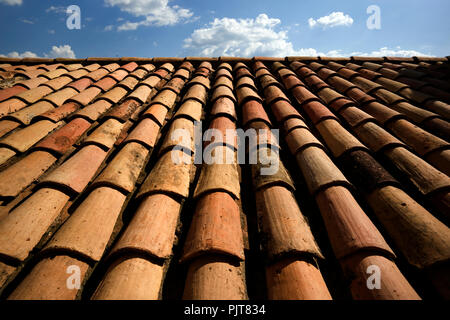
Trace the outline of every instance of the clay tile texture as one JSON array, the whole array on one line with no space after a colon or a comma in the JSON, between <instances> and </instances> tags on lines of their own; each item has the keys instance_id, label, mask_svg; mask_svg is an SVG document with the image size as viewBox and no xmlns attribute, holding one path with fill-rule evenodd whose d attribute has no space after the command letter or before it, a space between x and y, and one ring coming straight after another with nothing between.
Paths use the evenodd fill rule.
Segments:
<instances>
[{"instance_id":1,"label":"clay tile texture","mask_svg":"<svg viewBox=\"0 0 450 320\"><path fill-rule=\"evenodd\" d=\"M0 299L23 300L149 300L201 300L381 300L450 299L450 84L450 60L445 58L350 57L168 58L9 59L0 57ZM66 289L67 267L79 267L81 286L75 290ZM369 290L367 285L373 265L381 271L381 290Z\"/></svg>"}]
</instances>

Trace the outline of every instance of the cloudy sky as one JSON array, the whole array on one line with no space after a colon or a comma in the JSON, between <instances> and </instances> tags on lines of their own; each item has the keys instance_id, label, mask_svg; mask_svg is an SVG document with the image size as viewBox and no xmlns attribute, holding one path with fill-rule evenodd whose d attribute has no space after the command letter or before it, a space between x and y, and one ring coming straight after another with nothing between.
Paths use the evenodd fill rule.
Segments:
<instances>
[{"instance_id":1,"label":"cloudy sky","mask_svg":"<svg viewBox=\"0 0 450 320\"><path fill-rule=\"evenodd\" d=\"M450 55L450 0L347 0L343 1L327 0L225 0L74 0L66 1L30 0L0 0L0 24L1 30L0 55L15 57L111 57L134 56L142 57L165 56L240 56L244 57L261 56L319 55L336 56L364 55L377 56L412 56L416 55L441 56ZM67 8L76 4L80 9L80 29L68 29L67 24L68 17ZM377 5L380 10L380 29L368 28L367 21L374 22L373 11L367 12L370 5ZM76 18L69 21L74 24Z\"/></svg>"}]
</instances>

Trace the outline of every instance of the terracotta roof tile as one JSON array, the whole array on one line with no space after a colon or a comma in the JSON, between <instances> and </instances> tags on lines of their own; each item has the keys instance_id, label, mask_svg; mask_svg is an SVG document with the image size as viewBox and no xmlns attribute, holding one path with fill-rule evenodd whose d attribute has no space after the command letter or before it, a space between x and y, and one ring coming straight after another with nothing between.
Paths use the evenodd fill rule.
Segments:
<instances>
[{"instance_id":1,"label":"terracotta roof tile","mask_svg":"<svg viewBox=\"0 0 450 320\"><path fill-rule=\"evenodd\" d=\"M152 101L151 104L157 104L155 103L161 104L165 106L169 109L171 109L174 105L176 101L177 97L177 93L176 93L171 90L164 90L158 94Z\"/></svg>"},{"instance_id":2,"label":"terracotta roof tile","mask_svg":"<svg viewBox=\"0 0 450 320\"><path fill-rule=\"evenodd\" d=\"M20 123L10 120L1 120L0 123L0 137L2 137L6 134L10 132L20 126Z\"/></svg>"},{"instance_id":3,"label":"terracotta roof tile","mask_svg":"<svg viewBox=\"0 0 450 320\"><path fill-rule=\"evenodd\" d=\"M282 100L272 103L271 108L274 116L278 122L282 123L288 119L291 118L295 117L300 119L304 119L303 118L298 112L289 102Z\"/></svg>"},{"instance_id":4,"label":"terracotta roof tile","mask_svg":"<svg viewBox=\"0 0 450 320\"><path fill-rule=\"evenodd\" d=\"M123 192L128 193L132 192L135 184L144 165L149 151L140 144L132 142L125 145L107 166L103 172L95 179L92 186L93 188L100 185L108 186L119 189ZM114 121L113 119L108 121Z\"/></svg>"},{"instance_id":5,"label":"terracotta roof tile","mask_svg":"<svg viewBox=\"0 0 450 320\"><path fill-rule=\"evenodd\" d=\"M406 256L408 262L420 268L427 267L439 261L447 260L450 253L448 237L449 235L447 227L411 198L403 191L392 186L387 186L374 192L369 196L368 200L371 205L378 216L387 218L382 220L384 225L395 239L396 244ZM402 223L398 220L406 219L406 223ZM417 233L416 228L420 228L422 232ZM400 212L400 214L394 213L395 211Z\"/></svg>"},{"instance_id":6,"label":"terracotta roof tile","mask_svg":"<svg viewBox=\"0 0 450 320\"><path fill-rule=\"evenodd\" d=\"M52 103L55 107L61 106L64 102L78 93L78 91L72 88L68 87L63 89L62 89L47 96L42 100L47 101L48 101Z\"/></svg>"},{"instance_id":7,"label":"terracotta roof tile","mask_svg":"<svg viewBox=\"0 0 450 320\"><path fill-rule=\"evenodd\" d=\"M260 221L263 235L267 235L267 241L263 245L270 259L283 255L296 253L303 254L310 254L319 258L323 257L315 241L308 224L297 205L297 204L290 190L280 186L274 186L265 188L256 192L256 201L257 211Z\"/></svg>"},{"instance_id":8,"label":"terracotta roof tile","mask_svg":"<svg viewBox=\"0 0 450 320\"><path fill-rule=\"evenodd\" d=\"M304 127L296 127L299 125L297 124L291 128L290 127L289 133L286 133L286 142L292 154L296 154L303 149L311 146L315 146L323 148L322 143L310 132L308 128ZM299 123L302 124L303 122Z\"/></svg>"},{"instance_id":9,"label":"terracotta roof tile","mask_svg":"<svg viewBox=\"0 0 450 320\"><path fill-rule=\"evenodd\" d=\"M413 154L404 148L394 148L385 151L385 155L393 162L395 166L405 174L406 178L410 180L419 191L425 195L443 188L450 186L450 178L446 175L439 171L429 164Z\"/></svg>"},{"instance_id":10,"label":"terracotta roof tile","mask_svg":"<svg viewBox=\"0 0 450 320\"><path fill-rule=\"evenodd\" d=\"M164 274L164 268L145 259L141 258L126 258L118 261L111 265L91 299L96 300L157 300L159 297Z\"/></svg>"},{"instance_id":11,"label":"terracotta roof tile","mask_svg":"<svg viewBox=\"0 0 450 320\"><path fill-rule=\"evenodd\" d=\"M79 92L83 91L85 89L90 86L93 82L91 79L87 78L82 78L82 79L75 81L67 86L75 89Z\"/></svg>"},{"instance_id":12,"label":"terracotta roof tile","mask_svg":"<svg viewBox=\"0 0 450 320\"><path fill-rule=\"evenodd\" d=\"M201 103L206 106L207 97L207 93L205 88L203 85L195 84L189 88L187 92L184 96L183 98L183 102L187 101L192 99Z\"/></svg>"},{"instance_id":13,"label":"terracotta roof tile","mask_svg":"<svg viewBox=\"0 0 450 320\"><path fill-rule=\"evenodd\" d=\"M331 299L330 292L338 299L346 299L347 292L355 299L419 299L415 289L426 298L436 293L445 296L445 263L450 257L450 233L447 228L450 206L450 147L448 59L399 59L364 57L211 58L176 58L1 59L0 70L14 85L0 93L0 232L0 293L12 299L85 299L97 287L92 299L152 299L181 298L181 289L173 291L171 286L185 276L184 299L244 299L257 297L275 299ZM197 151L193 142L194 123L206 119L210 129L217 129L227 137L226 129L255 129L257 134L243 149L250 158L256 149L262 152L253 165L238 166L236 138L224 145L217 137ZM380 290L366 290L367 266L376 263L388 277ZM210 153L213 158L233 160L228 164L176 164L171 157L185 157L193 152L199 157ZM66 291L66 264L81 266L81 281L90 287ZM190 139L172 139L171 134L181 127L189 130ZM269 159L279 166L270 176L261 174ZM317 205L306 204L301 186L305 184ZM324 248L325 263L315 260L323 256L315 241L333 249ZM310 229L307 219L320 213L319 226L313 218ZM280 129L285 141L277 141L274 129ZM385 236L399 254L398 259L385 240ZM22 81L21 72L37 78ZM172 150L181 143L185 152ZM408 267L417 268L413 276ZM93 278L90 271L98 270Z\"/></svg>"},{"instance_id":14,"label":"terracotta roof tile","mask_svg":"<svg viewBox=\"0 0 450 320\"><path fill-rule=\"evenodd\" d=\"M168 110L164 105L160 104L152 104L142 115L142 117L147 117L151 119L158 125L161 127L164 125L166 117L168 113Z\"/></svg>"},{"instance_id":15,"label":"terracotta roof tile","mask_svg":"<svg viewBox=\"0 0 450 320\"><path fill-rule=\"evenodd\" d=\"M108 101L113 104L115 104L119 102L122 98L126 96L127 92L127 90L122 87L117 86L112 89L98 97L97 100L103 99Z\"/></svg>"},{"instance_id":16,"label":"terracotta roof tile","mask_svg":"<svg viewBox=\"0 0 450 320\"><path fill-rule=\"evenodd\" d=\"M3 89L0 92L0 101L3 101L26 90L28 90L27 89L21 86L15 85L14 87Z\"/></svg>"},{"instance_id":17,"label":"terracotta roof tile","mask_svg":"<svg viewBox=\"0 0 450 320\"><path fill-rule=\"evenodd\" d=\"M114 119L109 119L102 124L97 127L87 138L83 140L82 144L87 145L91 144L99 146L107 150L113 147L114 144L121 132L124 126L122 123Z\"/></svg>"},{"instance_id":18,"label":"terracotta roof tile","mask_svg":"<svg viewBox=\"0 0 450 320\"><path fill-rule=\"evenodd\" d=\"M320 134L326 143L327 147L332 152L333 156L337 158L348 152L361 149L366 150L368 149L360 142L349 132L336 121L332 119L323 121L316 126Z\"/></svg>"},{"instance_id":19,"label":"terracotta roof tile","mask_svg":"<svg viewBox=\"0 0 450 320\"><path fill-rule=\"evenodd\" d=\"M215 100L211 110L211 115L213 116L217 116L226 115L230 117L234 120L237 120L237 117L235 109L234 102L230 99L226 97L222 97Z\"/></svg>"},{"instance_id":20,"label":"terracotta roof tile","mask_svg":"<svg viewBox=\"0 0 450 320\"><path fill-rule=\"evenodd\" d=\"M122 103L115 107L105 114L102 118L110 118L115 119L121 122L126 122L140 105L141 105L141 103L133 99L132 99L128 96L126 100Z\"/></svg>"},{"instance_id":21,"label":"terracotta roof tile","mask_svg":"<svg viewBox=\"0 0 450 320\"><path fill-rule=\"evenodd\" d=\"M86 263L76 259L66 256L58 256L54 257L46 258L38 262L38 263L8 298L11 300L75 300L78 290L69 289L67 285L67 271L70 266L75 266L79 268L80 272L80 278L84 279L89 269L89 265Z\"/></svg>"},{"instance_id":22,"label":"terracotta roof tile","mask_svg":"<svg viewBox=\"0 0 450 320\"><path fill-rule=\"evenodd\" d=\"M339 186L335 186L322 191L316 196L317 202L327 229L335 255L339 258L344 257L363 249L371 249L376 248L376 250L383 251L390 257L394 257L394 254L379 232L362 210L346 188Z\"/></svg>"},{"instance_id":23,"label":"terracotta roof tile","mask_svg":"<svg viewBox=\"0 0 450 320\"><path fill-rule=\"evenodd\" d=\"M51 228L63 208L69 200L69 196L60 191L47 188L42 188L37 191L23 203L12 211L11 214L7 215L0 225L2 232L0 236L0 253L23 262L28 257L30 253L41 241L46 232Z\"/></svg>"},{"instance_id":24,"label":"terracotta roof tile","mask_svg":"<svg viewBox=\"0 0 450 320\"><path fill-rule=\"evenodd\" d=\"M44 151L35 151L28 155L24 158L0 172L0 197L15 197L23 190L42 175L57 159L49 153Z\"/></svg>"},{"instance_id":25,"label":"terracotta roof tile","mask_svg":"<svg viewBox=\"0 0 450 320\"><path fill-rule=\"evenodd\" d=\"M228 255L244 261L244 251L239 208L232 197L228 194L223 192L215 192L206 195L199 199L184 247L182 261L191 260L201 255L212 254L223 254Z\"/></svg>"},{"instance_id":26,"label":"terracotta roof tile","mask_svg":"<svg viewBox=\"0 0 450 320\"><path fill-rule=\"evenodd\" d=\"M302 171L311 194L315 194L321 189L335 185L345 185L350 186L350 184L340 171L338 170L336 166L328 157L322 149L314 146L311 146L296 154L297 162Z\"/></svg>"},{"instance_id":27,"label":"terracotta roof tile","mask_svg":"<svg viewBox=\"0 0 450 320\"><path fill-rule=\"evenodd\" d=\"M181 105L176 114L175 117L185 117L193 121L200 121L202 117L202 111L203 113L202 105L199 101L190 99L186 101Z\"/></svg>"},{"instance_id":28,"label":"terracotta roof tile","mask_svg":"<svg viewBox=\"0 0 450 320\"><path fill-rule=\"evenodd\" d=\"M233 93L232 89L226 86L219 86L214 89L211 100L213 103L217 100L221 98L228 98L233 101L236 102L236 99Z\"/></svg>"},{"instance_id":29,"label":"terracotta roof tile","mask_svg":"<svg viewBox=\"0 0 450 320\"><path fill-rule=\"evenodd\" d=\"M13 149L19 152L25 152L32 146L47 135L49 133L58 127L62 123L55 123L46 120L42 120L31 125L25 128L15 132L0 140L0 145L4 146L8 146Z\"/></svg>"},{"instance_id":30,"label":"terracotta roof tile","mask_svg":"<svg viewBox=\"0 0 450 320\"><path fill-rule=\"evenodd\" d=\"M222 191L227 192L236 199L240 199L240 188L239 184L240 180L237 164L229 163L214 163L203 167L200 176L197 186L195 190L194 197L197 198L206 193ZM223 149L225 154L230 151L226 151L227 147L218 146L214 148L214 150Z\"/></svg>"},{"instance_id":31,"label":"terracotta roof tile","mask_svg":"<svg viewBox=\"0 0 450 320\"><path fill-rule=\"evenodd\" d=\"M91 125L91 123L84 119L80 118L75 118L65 125L60 128L56 131L48 136L40 142L34 147L37 149L41 149L50 151L55 152L61 155L65 154L75 143L89 128Z\"/></svg>"},{"instance_id":32,"label":"terracotta roof tile","mask_svg":"<svg viewBox=\"0 0 450 320\"><path fill-rule=\"evenodd\" d=\"M287 261L282 261L267 267L266 272L268 299L273 300L331 300L332 298L318 268L312 264L305 261L291 259Z\"/></svg>"},{"instance_id":33,"label":"terracotta roof tile","mask_svg":"<svg viewBox=\"0 0 450 320\"><path fill-rule=\"evenodd\" d=\"M368 290L366 284L362 285L361 281L353 280L350 285L351 292L354 299L365 300L371 299L394 300L419 300L421 299L402 274L394 262L380 255L366 256L360 254L348 258L343 263L343 267L346 272L352 274L356 277L360 277L369 265L377 265L386 277L387 284L383 289L375 291L376 290Z\"/></svg>"},{"instance_id":34,"label":"terracotta roof tile","mask_svg":"<svg viewBox=\"0 0 450 320\"><path fill-rule=\"evenodd\" d=\"M354 106L350 106L342 110L340 110L340 114L343 119L353 128L358 126L366 122L371 121L377 123L377 120L373 117L367 113Z\"/></svg>"},{"instance_id":35,"label":"terracotta roof tile","mask_svg":"<svg viewBox=\"0 0 450 320\"><path fill-rule=\"evenodd\" d=\"M244 272L243 266L236 266L221 258L211 257L205 257L194 260L189 267L183 297L184 300L247 300L247 295L246 284L243 276Z\"/></svg>"},{"instance_id":36,"label":"terracotta roof tile","mask_svg":"<svg viewBox=\"0 0 450 320\"><path fill-rule=\"evenodd\" d=\"M22 109L13 113L12 113L5 117L5 119L14 119L14 120L26 125L30 124L33 119L37 116L41 114L54 109L54 105L47 101L40 101L28 107Z\"/></svg>"},{"instance_id":37,"label":"terracotta roof tile","mask_svg":"<svg viewBox=\"0 0 450 320\"><path fill-rule=\"evenodd\" d=\"M172 122L161 147L159 152L162 153L172 149L176 147L186 152L194 151L194 124L191 120L183 118L176 118Z\"/></svg>"},{"instance_id":38,"label":"terracotta roof tile","mask_svg":"<svg viewBox=\"0 0 450 320\"><path fill-rule=\"evenodd\" d=\"M102 99L101 99L91 104L84 108L74 114L73 118L78 117L82 117L90 121L94 122L103 114L112 107L113 104L108 100Z\"/></svg>"},{"instance_id":39,"label":"terracotta roof tile","mask_svg":"<svg viewBox=\"0 0 450 320\"><path fill-rule=\"evenodd\" d=\"M84 106L90 103L97 95L101 93L101 89L100 89L96 87L91 87L74 96L69 99L68 102L71 101L75 102L83 106Z\"/></svg>"},{"instance_id":40,"label":"terracotta roof tile","mask_svg":"<svg viewBox=\"0 0 450 320\"><path fill-rule=\"evenodd\" d=\"M141 120L137 126L131 132L125 140L124 143L133 142L137 142L148 148L153 148L159 133L160 127L154 120L147 118Z\"/></svg>"},{"instance_id":41,"label":"terracotta roof tile","mask_svg":"<svg viewBox=\"0 0 450 320\"><path fill-rule=\"evenodd\" d=\"M393 147L398 146L405 146L402 142L390 134L385 130L372 122L368 122L354 129L360 139L372 150L375 152L377 152L385 148Z\"/></svg>"},{"instance_id":42,"label":"terracotta roof tile","mask_svg":"<svg viewBox=\"0 0 450 320\"><path fill-rule=\"evenodd\" d=\"M96 87L100 88L103 92L107 91L115 85L118 81L110 77L105 77L92 85L95 87Z\"/></svg>"},{"instance_id":43,"label":"terracotta roof tile","mask_svg":"<svg viewBox=\"0 0 450 320\"><path fill-rule=\"evenodd\" d=\"M44 86L39 86L39 87L20 93L15 96L19 99L20 99L29 104L37 102L40 99L45 96L49 94L53 91L51 88Z\"/></svg>"},{"instance_id":44,"label":"terracotta roof tile","mask_svg":"<svg viewBox=\"0 0 450 320\"><path fill-rule=\"evenodd\" d=\"M65 190L69 190L74 193L78 193L82 192L96 172L104 160L107 154L108 153L96 146L89 145L84 147L76 153L59 167L41 179L40 183L47 185L56 186Z\"/></svg>"},{"instance_id":45,"label":"terracotta roof tile","mask_svg":"<svg viewBox=\"0 0 450 320\"><path fill-rule=\"evenodd\" d=\"M248 126L249 123L255 121L262 121L266 123L271 127L271 123L262 105L259 101L251 100L246 102L242 105L242 109L246 111L244 112L243 113L243 117L242 121L244 127Z\"/></svg>"},{"instance_id":46,"label":"terracotta roof tile","mask_svg":"<svg viewBox=\"0 0 450 320\"><path fill-rule=\"evenodd\" d=\"M160 158L153 169L148 176L138 193L137 197L142 197L157 193L162 193L186 198L189 193L190 178L191 170L191 165L183 162L179 163L175 163L171 157L177 157L182 160L183 155L182 151L165 152Z\"/></svg>"},{"instance_id":47,"label":"terracotta roof tile","mask_svg":"<svg viewBox=\"0 0 450 320\"><path fill-rule=\"evenodd\" d=\"M63 119L67 116L78 110L81 107L79 103L73 102L67 102L62 105L62 106L41 114L36 117L36 118L41 119L46 119L50 120L54 122L57 122Z\"/></svg>"},{"instance_id":48,"label":"terracotta roof tile","mask_svg":"<svg viewBox=\"0 0 450 320\"><path fill-rule=\"evenodd\" d=\"M99 261L102 256L113 231L115 224L125 200L125 195L118 191L110 188L101 187L92 191L56 233L43 250L65 250L76 253L94 261ZM103 227L98 228L99 224Z\"/></svg>"}]
</instances>

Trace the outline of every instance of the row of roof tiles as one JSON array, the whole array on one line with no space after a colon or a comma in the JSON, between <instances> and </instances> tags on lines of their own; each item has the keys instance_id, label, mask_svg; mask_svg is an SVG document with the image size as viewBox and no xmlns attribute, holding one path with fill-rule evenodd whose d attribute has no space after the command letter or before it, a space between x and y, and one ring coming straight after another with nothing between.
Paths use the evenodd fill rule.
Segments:
<instances>
[{"instance_id":1,"label":"row of roof tiles","mask_svg":"<svg viewBox=\"0 0 450 320\"><path fill-rule=\"evenodd\" d=\"M323 219L334 254L350 284L349 289L355 299L419 299L418 295L395 263L396 255L353 194L362 195L386 233L409 263L419 269L430 270L448 261L450 254L448 220L449 204L448 105L434 96L427 97L419 106L402 84L395 94L386 86L377 85L383 72L368 79L364 68L332 62L327 64L294 62L290 64L264 62L221 64L214 71L210 62L202 62L195 71L191 63L185 61L176 68L168 63L157 66L133 64L97 66L90 73L102 70L102 76L92 80L87 72L80 80L89 79L80 90L65 92L64 85L53 91L66 93L58 105L39 90L30 101L15 93L0 103L8 109L0 121L3 138L0 142L4 156L0 187L2 210L0 217L1 286L11 299L76 299L83 290L71 290L64 286L67 266L79 266L84 284L99 263L108 265L91 299L155 299L160 297L165 275L172 258L172 247L177 244L177 230L185 202L193 200L196 205L179 260L188 267L183 297L187 299L247 299L245 251L250 251L246 225L247 213L242 207L241 168L237 164L211 165L174 164L170 156L174 146L181 143L186 154L196 153L194 141L171 140L171 132L181 128L194 132L194 123L209 114L209 126L223 131L239 127L259 129L281 128L284 141L298 166ZM259 160L251 169L262 249L266 256L267 297L273 299L331 299L331 294L317 263L324 257L293 193L296 185L282 162L277 173L271 176L260 175L265 162ZM369 265L378 265L383 275L382 290L368 290L365 279ZM212 142L213 152L236 154L236 145L225 139ZM449 273L445 267L432 275L438 289L445 293L445 286L438 283ZM256 145L270 145L280 151L280 143L259 135ZM122 213L129 206L136 208L129 223L122 227ZM22 110L33 111L26 121L14 114ZM41 102L51 102L48 111L34 106ZM394 77L390 85L398 85L401 80ZM399 181L391 175L392 171L404 180ZM447 70L446 64L434 70ZM377 70L393 68L381 65Z\"/></svg>"}]
</instances>

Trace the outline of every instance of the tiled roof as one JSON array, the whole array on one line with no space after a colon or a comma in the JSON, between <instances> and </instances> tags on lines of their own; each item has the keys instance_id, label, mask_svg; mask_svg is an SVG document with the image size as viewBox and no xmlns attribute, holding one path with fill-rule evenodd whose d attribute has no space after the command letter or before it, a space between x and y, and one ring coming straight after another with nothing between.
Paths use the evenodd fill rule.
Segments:
<instances>
[{"instance_id":1,"label":"tiled roof","mask_svg":"<svg viewBox=\"0 0 450 320\"><path fill-rule=\"evenodd\" d=\"M448 58L295 57L279 58L185 58L0 59L0 293L4 299L25 299L383 299L450 298L450 144L450 63ZM247 148L270 148L269 156L281 161L277 172L267 176L260 173L267 165L261 158L254 164L174 163L173 155L199 154L194 139L175 138L178 128L194 134L196 121L203 123L203 131L211 127L225 133L227 129L267 129L269 136L259 135ZM237 158L237 141L226 136L203 143L215 155ZM381 288L369 288L370 274L380 271ZM280 142L274 139L275 129L280 129Z\"/></svg>"}]
</instances>

